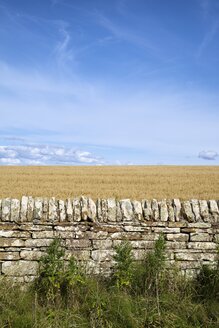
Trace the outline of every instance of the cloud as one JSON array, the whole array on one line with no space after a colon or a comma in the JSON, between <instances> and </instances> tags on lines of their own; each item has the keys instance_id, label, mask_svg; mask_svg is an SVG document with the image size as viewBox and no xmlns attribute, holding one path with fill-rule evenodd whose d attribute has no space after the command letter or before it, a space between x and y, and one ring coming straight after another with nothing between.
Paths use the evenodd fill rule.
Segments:
<instances>
[{"instance_id":1,"label":"cloud","mask_svg":"<svg viewBox=\"0 0 219 328\"><path fill-rule=\"evenodd\" d=\"M87 151L77 150L72 148L62 147L43 145L23 145L21 146L0 146L0 165L69 165L82 164L97 165L104 164L104 160L95 156L91 153Z\"/></svg>"},{"instance_id":2,"label":"cloud","mask_svg":"<svg viewBox=\"0 0 219 328\"><path fill-rule=\"evenodd\" d=\"M200 158L207 160L215 160L216 158L217 156L218 158L218 153L214 151L208 151L210 150L206 151L204 150L200 152L198 156Z\"/></svg>"},{"instance_id":3,"label":"cloud","mask_svg":"<svg viewBox=\"0 0 219 328\"><path fill-rule=\"evenodd\" d=\"M198 59L208 47L210 44L214 39L218 31L218 22L214 22L211 26L207 33L205 35L198 49L196 57L197 55Z\"/></svg>"}]
</instances>

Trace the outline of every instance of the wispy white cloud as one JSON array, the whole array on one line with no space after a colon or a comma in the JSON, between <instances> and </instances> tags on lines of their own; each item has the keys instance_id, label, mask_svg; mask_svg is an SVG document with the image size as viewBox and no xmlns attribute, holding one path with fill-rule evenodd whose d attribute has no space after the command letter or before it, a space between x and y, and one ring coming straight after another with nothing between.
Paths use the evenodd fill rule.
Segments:
<instances>
[{"instance_id":1,"label":"wispy white cloud","mask_svg":"<svg viewBox=\"0 0 219 328\"><path fill-rule=\"evenodd\" d=\"M133 32L133 30L130 30L123 26L121 26L117 24L113 21L99 12L97 12L95 16L96 18L97 23L103 27L107 30L112 33L113 36L119 40L122 40L130 43L136 46L144 48L151 52L156 52L157 48L153 45L145 38L136 33Z\"/></svg>"},{"instance_id":2,"label":"wispy white cloud","mask_svg":"<svg viewBox=\"0 0 219 328\"><path fill-rule=\"evenodd\" d=\"M59 33L61 37L62 38L58 41L56 46L55 47L54 52L57 58L58 64L63 68L64 68L66 64L67 64L74 59L73 51L70 45L71 38L70 34L68 30L68 24L65 22L59 22Z\"/></svg>"},{"instance_id":3,"label":"wispy white cloud","mask_svg":"<svg viewBox=\"0 0 219 328\"><path fill-rule=\"evenodd\" d=\"M210 28L206 33L200 45L199 46L196 56L197 56L197 58L201 57L205 50L207 49L211 42L213 42L214 39L218 31L219 26L218 22L213 22L210 27Z\"/></svg>"},{"instance_id":4,"label":"wispy white cloud","mask_svg":"<svg viewBox=\"0 0 219 328\"><path fill-rule=\"evenodd\" d=\"M43 145L23 145L21 146L0 146L0 164L5 165L64 165L87 164L92 165L105 164L104 160L94 155L87 151L80 150L76 150L72 148Z\"/></svg>"},{"instance_id":5,"label":"wispy white cloud","mask_svg":"<svg viewBox=\"0 0 219 328\"><path fill-rule=\"evenodd\" d=\"M218 153L215 151L211 151L209 150L207 151L204 150L200 152L198 156L200 158L206 160L214 160L218 157Z\"/></svg>"}]
</instances>

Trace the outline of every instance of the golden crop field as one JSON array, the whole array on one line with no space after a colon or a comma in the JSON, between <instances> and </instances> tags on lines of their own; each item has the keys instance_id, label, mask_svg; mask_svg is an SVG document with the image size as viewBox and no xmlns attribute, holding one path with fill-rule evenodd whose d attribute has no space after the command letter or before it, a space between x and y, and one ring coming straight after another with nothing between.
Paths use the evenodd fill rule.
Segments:
<instances>
[{"instance_id":1,"label":"golden crop field","mask_svg":"<svg viewBox=\"0 0 219 328\"><path fill-rule=\"evenodd\" d=\"M54 196L61 199L83 195L87 195L95 199L99 198L114 197L120 199L126 198L137 199L153 199L173 198L188 199L192 198L205 199L219 199L219 166L119 166L101 166L97 167L87 166L61 167L57 166L25 167L10 167L2 166L0 169L0 198L9 197L19 198L23 195L31 195L35 197L50 197Z\"/></svg>"}]
</instances>

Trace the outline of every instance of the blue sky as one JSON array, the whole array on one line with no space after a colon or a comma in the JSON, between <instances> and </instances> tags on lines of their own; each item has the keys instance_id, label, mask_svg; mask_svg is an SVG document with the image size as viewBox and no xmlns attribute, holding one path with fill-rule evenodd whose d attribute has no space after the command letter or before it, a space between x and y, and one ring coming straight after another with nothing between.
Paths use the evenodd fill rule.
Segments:
<instances>
[{"instance_id":1,"label":"blue sky","mask_svg":"<svg viewBox=\"0 0 219 328\"><path fill-rule=\"evenodd\" d=\"M85 0L0 0L0 165L17 165L54 164L73 165L142 164L219 165L219 0L213 0Z\"/></svg>"}]
</instances>

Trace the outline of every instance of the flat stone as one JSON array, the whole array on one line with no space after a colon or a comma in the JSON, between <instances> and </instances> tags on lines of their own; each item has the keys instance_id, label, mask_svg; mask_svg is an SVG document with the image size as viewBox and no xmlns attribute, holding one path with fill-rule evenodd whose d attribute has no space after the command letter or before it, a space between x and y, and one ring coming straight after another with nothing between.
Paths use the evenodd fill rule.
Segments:
<instances>
[{"instance_id":1,"label":"flat stone","mask_svg":"<svg viewBox=\"0 0 219 328\"><path fill-rule=\"evenodd\" d=\"M55 233L53 230L48 230L50 231L37 231L32 233L32 238L35 239L42 239L46 238L44 239L54 238L55 236L54 232Z\"/></svg>"},{"instance_id":2,"label":"flat stone","mask_svg":"<svg viewBox=\"0 0 219 328\"><path fill-rule=\"evenodd\" d=\"M102 199L101 202L101 210L102 222L107 222L108 220L108 211L107 200Z\"/></svg>"},{"instance_id":3,"label":"flat stone","mask_svg":"<svg viewBox=\"0 0 219 328\"><path fill-rule=\"evenodd\" d=\"M112 246L112 240L108 239L106 240L93 240L92 245L93 243L93 249L102 249L106 250L111 248Z\"/></svg>"},{"instance_id":4,"label":"flat stone","mask_svg":"<svg viewBox=\"0 0 219 328\"><path fill-rule=\"evenodd\" d=\"M81 220L81 203L79 198L74 198L73 201L73 221L78 222L82 221Z\"/></svg>"},{"instance_id":5,"label":"flat stone","mask_svg":"<svg viewBox=\"0 0 219 328\"><path fill-rule=\"evenodd\" d=\"M209 206L211 215L213 216L214 222L218 222L219 220L219 211L217 203L215 200L209 200Z\"/></svg>"},{"instance_id":6,"label":"flat stone","mask_svg":"<svg viewBox=\"0 0 219 328\"><path fill-rule=\"evenodd\" d=\"M83 196L81 198L81 218L83 221L87 221L88 217L88 211L89 213L88 204L88 198Z\"/></svg>"},{"instance_id":7,"label":"flat stone","mask_svg":"<svg viewBox=\"0 0 219 328\"><path fill-rule=\"evenodd\" d=\"M50 245L52 241L51 239L47 239L43 238L41 239L29 239L25 241L25 247L35 248L42 247L46 247Z\"/></svg>"},{"instance_id":8,"label":"flat stone","mask_svg":"<svg viewBox=\"0 0 219 328\"><path fill-rule=\"evenodd\" d=\"M49 202L48 198L43 198L43 206L42 221L46 222L47 220L48 222L49 207Z\"/></svg>"},{"instance_id":9,"label":"flat stone","mask_svg":"<svg viewBox=\"0 0 219 328\"><path fill-rule=\"evenodd\" d=\"M173 234L167 234L165 235L166 239L166 240L171 241L187 242L189 239L189 235L184 233L175 234L177 233Z\"/></svg>"},{"instance_id":10,"label":"flat stone","mask_svg":"<svg viewBox=\"0 0 219 328\"><path fill-rule=\"evenodd\" d=\"M22 222L26 222L27 220L27 216L28 202L28 198L27 196L23 196L21 200L20 218L21 223Z\"/></svg>"},{"instance_id":11,"label":"flat stone","mask_svg":"<svg viewBox=\"0 0 219 328\"><path fill-rule=\"evenodd\" d=\"M182 217L181 212L181 203L179 199L173 199L173 204L175 215L175 219L178 223L180 221Z\"/></svg>"},{"instance_id":12,"label":"flat stone","mask_svg":"<svg viewBox=\"0 0 219 328\"><path fill-rule=\"evenodd\" d=\"M0 247L23 247L25 242L23 241L25 240L14 238L6 238L2 237L4 238L0 238Z\"/></svg>"},{"instance_id":13,"label":"flat stone","mask_svg":"<svg viewBox=\"0 0 219 328\"><path fill-rule=\"evenodd\" d=\"M159 202L160 212L160 220L164 222L168 221L168 210L166 202L166 200L161 200L163 201Z\"/></svg>"},{"instance_id":14,"label":"flat stone","mask_svg":"<svg viewBox=\"0 0 219 328\"><path fill-rule=\"evenodd\" d=\"M201 217L200 208L199 201L196 199L192 199L191 202L192 210L195 216L195 221L199 221L197 222L201 221Z\"/></svg>"},{"instance_id":15,"label":"flat stone","mask_svg":"<svg viewBox=\"0 0 219 328\"><path fill-rule=\"evenodd\" d=\"M167 199L166 201L168 213L168 217L170 222L175 222L175 215L172 201L171 199Z\"/></svg>"},{"instance_id":16,"label":"flat stone","mask_svg":"<svg viewBox=\"0 0 219 328\"><path fill-rule=\"evenodd\" d=\"M60 222L62 222L66 221L66 214L65 201L63 200L59 200L58 202L58 206L59 214Z\"/></svg>"},{"instance_id":17,"label":"flat stone","mask_svg":"<svg viewBox=\"0 0 219 328\"><path fill-rule=\"evenodd\" d=\"M43 208L43 198L41 198L37 197L36 199L35 197L34 213L34 219L41 220L42 220Z\"/></svg>"},{"instance_id":18,"label":"flat stone","mask_svg":"<svg viewBox=\"0 0 219 328\"><path fill-rule=\"evenodd\" d=\"M153 199L151 203L152 217L154 221L158 221L159 219L159 210L158 203L156 199Z\"/></svg>"},{"instance_id":19,"label":"flat stone","mask_svg":"<svg viewBox=\"0 0 219 328\"><path fill-rule=\"evenodd\" d=\"M133 211L135 221L136 220L141 221L143 217L143 213L141 203L140 201L132 201Z\"/></svg>"},{"instance_id":20,"label":"flat stone","mask_svg":"<svg viewBox=\"0 0 219 328\"><path fill-rule=\"evenodd\" d=\"M111 199L107 199L108 215L108 221L111 222L116 222L117 216L117 211L116 200L112 198Z\"/></svg>"},{"instance_id":21,"label":"flat stone","mask_svg":"<svg viewBox=\"0 0 219 328\"><path fill-rule=\"evenodd\" d=\"M184 219L188 221L189 222L194 222L195 220L195 219L192 209L190 201L183 201L182 204L182 213L184 217Z\"/></svg>"},{"instance_id":22,"label":"flat stone","mask_svg":"<svg viewBox=\"0 0 219 328\"><path fill-rule=\"evenodd\" d=\"M188 248L191 249L202 249L203 251L206 250L212 249L212 250L216 249L216 243L212 242L189 242L188 244Z\"/></svg>"},{"instance_id":23,"label":"flat stone","mask_svg":"<svg viewBox=\"0 0 219 328\"><path fill-rule=\"evenodd\" d=\"M31 237L31 233L27 231L22 231L6 230L0 230L0 237L11 238L29 238Z\"/></svg>"},{"instance_id":24,"label":"flat stone","mask_svg":"<svg viewBox=\"0 0 219 328\"><path fill-rule=\"evenodd\" d=\"M96 206L94 201L90 198L89 197L87 202L88 208L88 213L87 215L89 220L91 220L93 222L97 221L96 220Z\"/></svg>"},{"instance_id":25,"label":"flat stone","mask_svg":"<svg viewBox=\"0 0 219 328\"><path fill-rule=\"evenodd\" d=\"M66 201L66 209L67 219L69 222L73 221L73 210L72 201L69 197Z\"/></svg>"},{"instance_id":26,"label":"flat stone","mask_svg":"<svg viewBox=\"0 0 219 328\"><path fill-rule=\"evenodd\" d=\"M76 248L87 248L91 247L91 241L87 239L66 239L66 245L67 247Z\"/></svg>"},{"instance_id":27,"label":"flat stone","mask_svg":"<svg viewBox=\"0 0 219 328\"><path fill-rule=\"evenodd\" d=\"M205 241L209 242L212 241L212 236L207 233L190 233L190 241L196 241L200 242Z\"/></svg>"},{"instance_id":28,"label":"flat stone","mask_svg":"<svg viewBox=\"0 0 219 328\"><path fill-rule=\"evenodd\" d=\"M27 220L28 222L33 221L33 217L34 205L34 201L33 197L29 196L31 197L28 197L27 212Z\"/></svg>"},{"instance_id":29,"label":"flat stone","mask_svg":"<svg viewBox=\"0 0 219 328\"><path fill-rule=\"evenodd\" d=\"M2 221L10 221L11 211L11 199L9 198L4 198L6 199L2 199Z\"/></svg>"},{"instance_id":30,"label":"flat stone","mask_svg":"<svg viewBox=\"0 0 219 328\"><path fill-rule=\"evenodd\" d=\"M108 261L110 261L111 260L113 255L115 252L111 250L112 251L106 250L94 250L92 251L91 252L91 258L95 261L100 262L105 261L103 262Z\"/></svg>"},{"instance_id":31,"label":"flat stone","mask_svg":"<svg viewBox=\"0 0 219 328\"><path fill-rule=\"evenodd\" d=\"M36 250L31 251L23 250L20 253L20 258L23 260L33 261L37 261L41 259L40 258L44 255L45 255L45 252L40 251Z\"/></svg>"},{"instance_id":32,"label":"flat stone","mask_svg":"<svg viewBox=\"0 0 219 328\"><path fill-rule=\"evenodd\" d=\"M49 211L48 220L53 223L54 222L58 221L57 203L55 197L53 197L49 199Z\"/></svg>"},{"instance_id":33,"label":"flat stone","mask_svg":"<svg viewBox=\"0 0 219 328\"><path fill-rule=\"evenodd\" d=\"M133 219L133 211L132 204L130 200L131 199L124 199L120 201L121 208L123 219L123 221L132 221Z\"/></svg>"},{"instance_id":34,"label":"flat stone","mask_svg":"<svg viewBox=\"0 0 219 328\"><path fill-rule=\"evenodd\" d=\"M20 276L20 277L28 275L36 275L37 273L38 267L38 263L33 261L25 261L21 260L19 261L7 261L2 263L2 271L5 275L10 276Z\"/></svg>"},{"instance_id":35,"label":"flat stone","mask_svg":"<svg viewBox=\"0 0 219 328\"><path fill-rule=\"evenodd\" d=\"M206 200L199 200L200 210L201 216L205 223L206 222L210 222L210 215L207 202Z\"/></svg>"},{"instance_id":36,"label":"flat stone","mask_svg":"<svg viewBox=\"0 0 219 328\"><path fill-rule=\"evenodd\" d=\"M153 215L151 205L151 201L149 200L143 200L142 202L143 216L146 221L149 221L153 219Z\"/></svg>"},{"instance_id":37,"label":"flat stone","mask_svg":"<svg viewBox=\"0 0 219 328\"><path fill-rule=\"evenodd\" d=\"M97 213L97 218L99 222L103 222L102 211L101 204L101 200L99 199L98 198L96 203Z\"/></svg>"},{"instance_id":38,"label":"flat stone","mask_svg":"<svg viewBox=\"0 0 219 328\"><path fill-rule=\"evenodd\" d=\"M0 252L0 261L9 260L18 260L20 259L20 255L19 252L14 252L6 251L4 252Z\"/></svg>"},{"instance_id":39,"label":"flat stone","mask_svg":"<svg viewBox=\"0 0 219 328\"><path fill-rule=\"evenodd\" d=\"M117 222L121 222L123 218L122 217L122 212L121 208L120 203L119 201L116 201L116 205L117 213L116 211L117 215L116 213L117 217Z\"/></svg>"}]
</instances>

